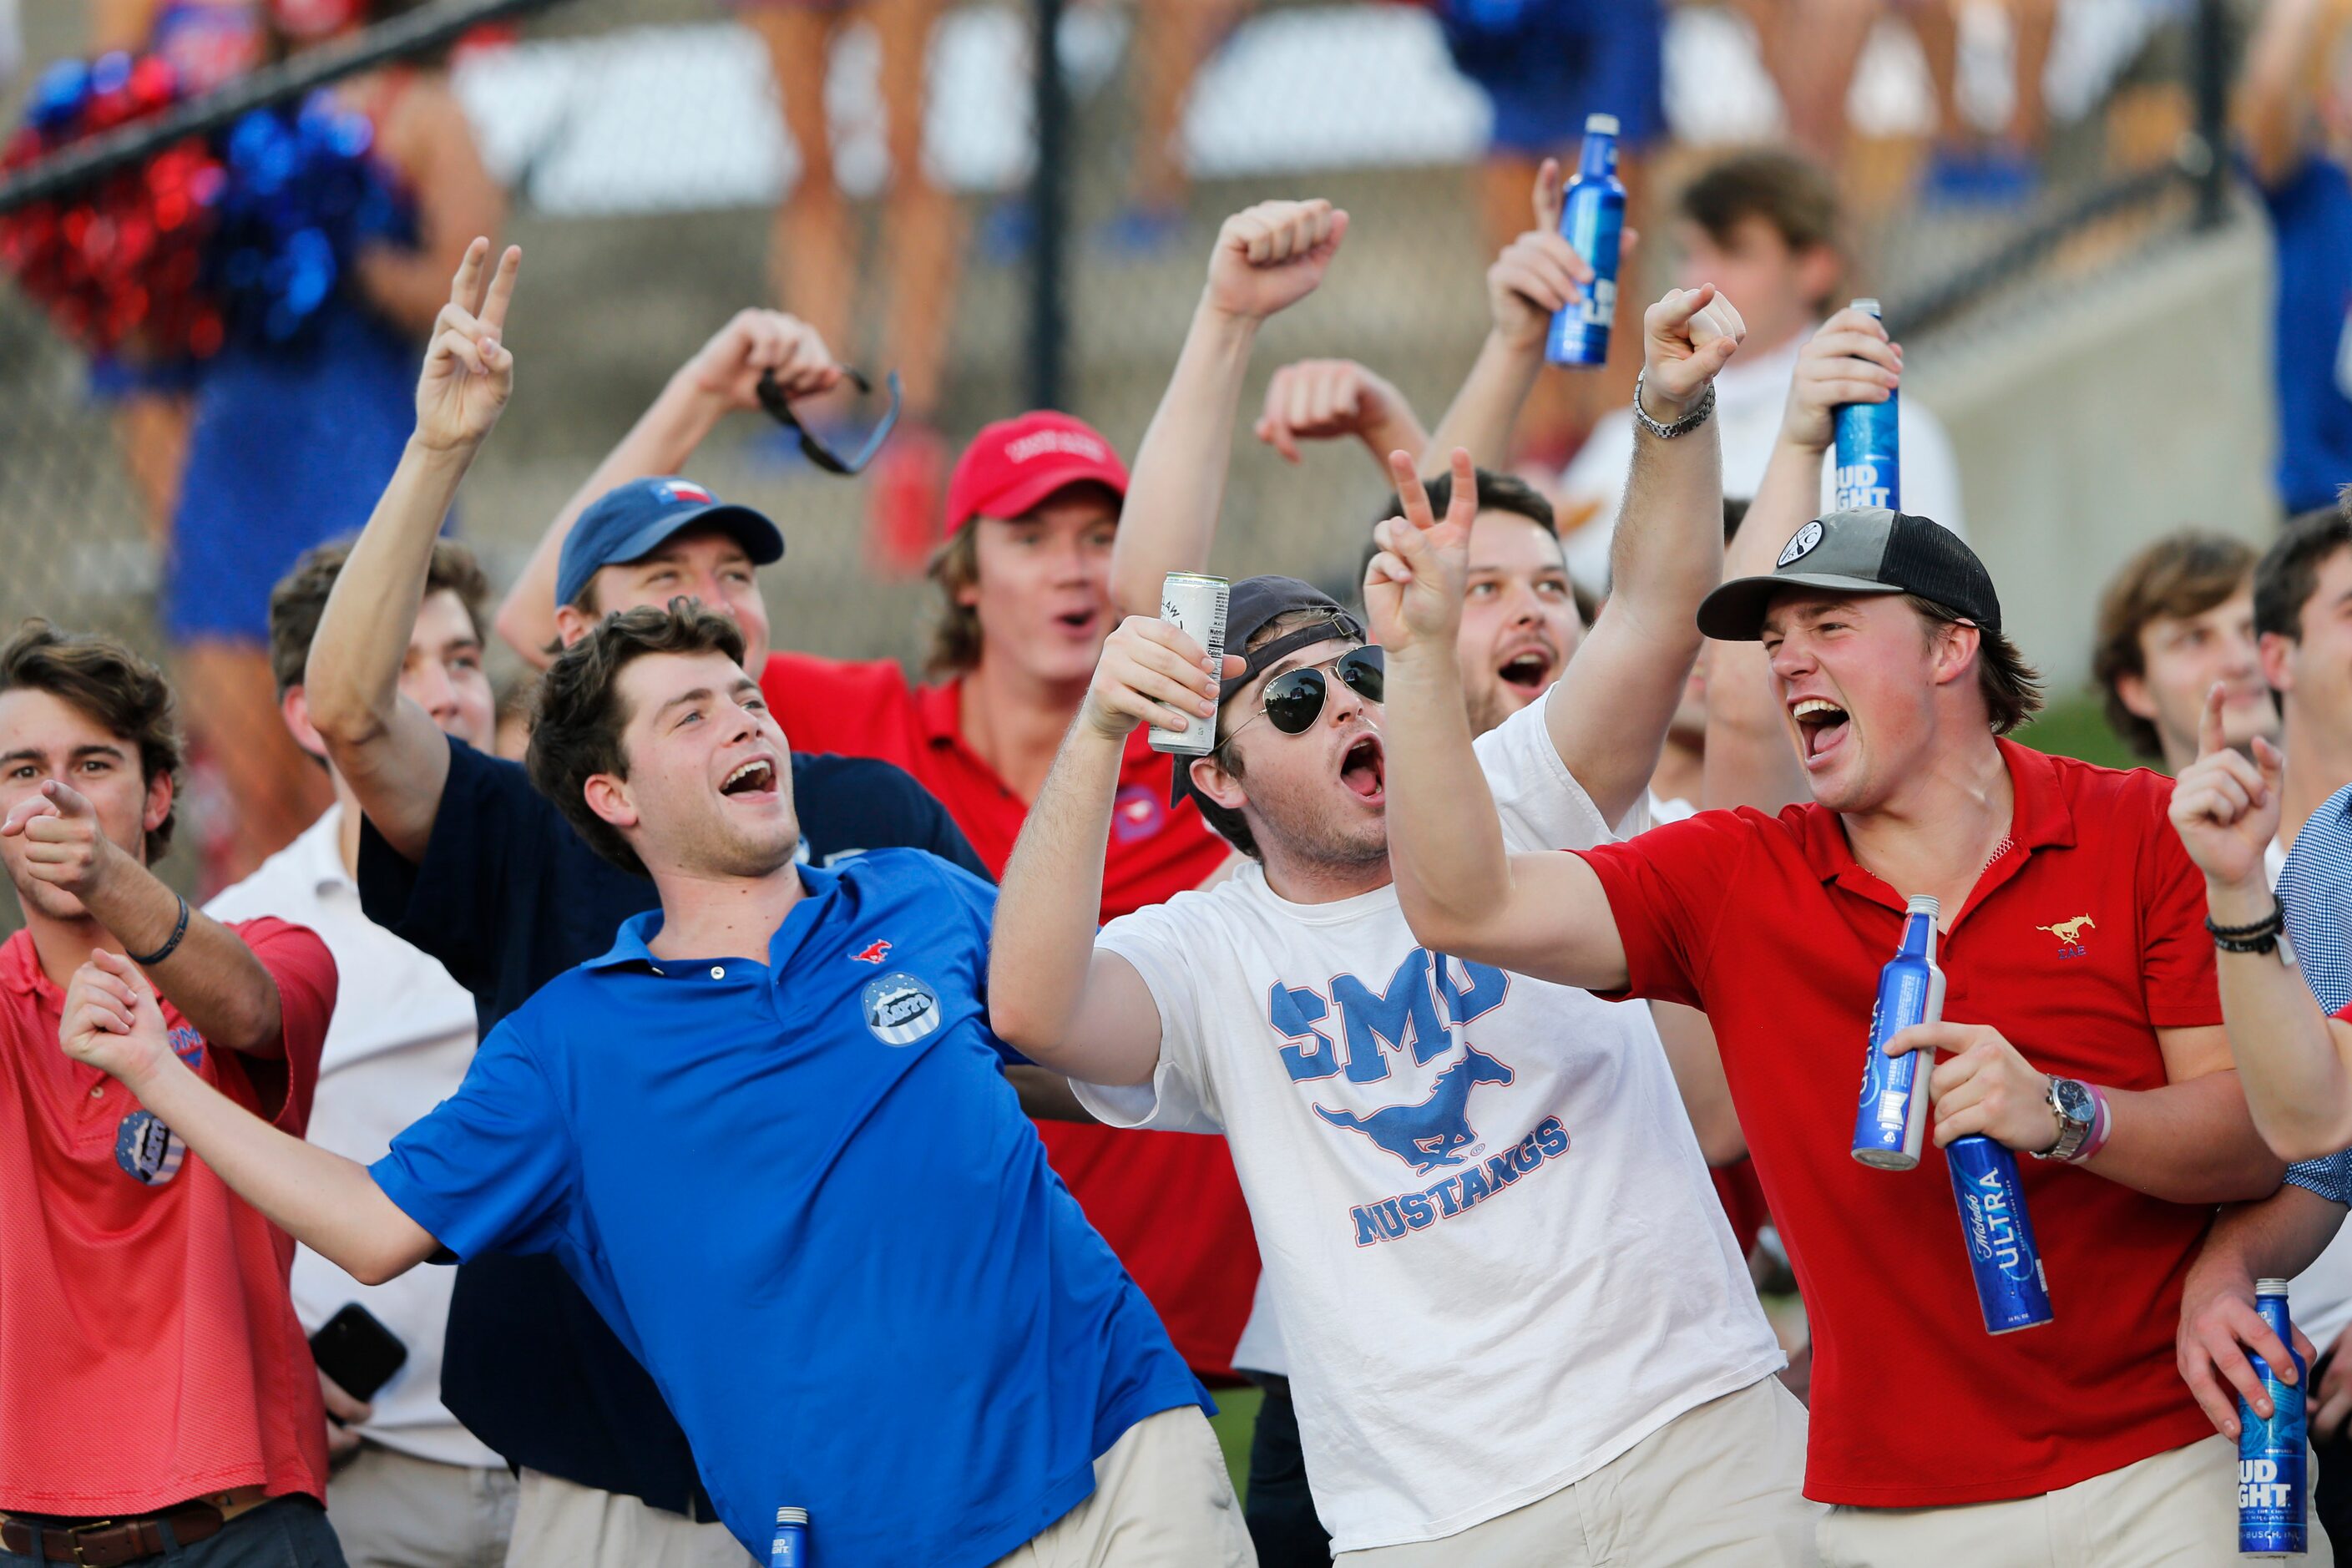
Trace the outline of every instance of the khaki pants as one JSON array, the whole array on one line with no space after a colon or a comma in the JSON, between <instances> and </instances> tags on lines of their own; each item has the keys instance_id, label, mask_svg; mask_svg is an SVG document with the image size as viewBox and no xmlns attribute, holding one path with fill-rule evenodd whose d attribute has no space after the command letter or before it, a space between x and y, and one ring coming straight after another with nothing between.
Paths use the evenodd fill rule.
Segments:
<instances>
[{"instance_id":1,"label":"khaki pants","mask_svg":"<svg viewBox=\"0 0 2352 1568\"><path fill-rule=\"evenodd\" d=\"M1256 1560L1218 1442L1202 1410L1190 1405L1156 1413L1129 1428L1095 1464L1096 1489L1091 1496L1029 1542L998 1561L997 1568L1256 1568Z\"/></svg>"},{"instance_id":2,"label":"khaki pants","mask_svg":"<svg viewBox=\"0 0 2352 1568\"><path fill-rule=\"evenodd\" d=\"M328 1489L329 1520L341 1541L350 1568L498 1568L505 1562L516 1511L517 1482L505 1468L481 1468L433 1462L366 1440L357 1454L331 1476Z\"/></svg>"},{"instance_id":3,"label":"khaki pants","mask_svg":"<svg viewBox=\"0 0 2352 1568\"><path fill-rule=\"evenodd\" d=\"M2238 1562L2235 1444L2217 1435L2047 1494L1989 1503L1911 1510L1835 1508L1822 1521L1819 1533L1823 1568L2232 1568ZM2335 1559L2315 1514L2311 1520L2306 1568L2327 1568Z\"/></svg>"},{"instance_id":4,"label":"khaki pants","mask_svg":"<svg viewBox=\"0 0 2352 1568\"><path fill-rule=\"evenodd\" d=\"M1801 1497L1807 1425L1805 1410L1775 1375L1688 1411L1593 1473L1545 1498L1441 1539L1340 1553L1334 1568L1671 1568L1683 1563L1728 1568L1810 1568L1814 1562L1813 1534L1822 1509ZM1990 1559L1969 1568L1996 1568Z\"/></svg>"},{"instance_id":5,"label":"khaki pants","mask_svg":"<svg viewBox=\"0 0 2352 1568\"><path fill-rule=\"evenodd\" d=\"M518 1508L506 1568L744 1568L751 1556L721 1523L691 1521L681 1515L656 1509L635 1498L594 1489L527 1468L521 1473Z\"/></svg>"}]
</instances>

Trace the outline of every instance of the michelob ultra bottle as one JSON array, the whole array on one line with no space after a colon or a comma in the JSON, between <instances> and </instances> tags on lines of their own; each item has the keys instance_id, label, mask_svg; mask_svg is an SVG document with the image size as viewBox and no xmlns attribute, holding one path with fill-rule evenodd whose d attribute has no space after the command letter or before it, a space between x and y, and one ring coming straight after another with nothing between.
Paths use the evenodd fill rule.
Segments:
<instances>
[{"instance_id":1,"label":"michelob ultra bottle","mask_svg":"<svg viewBox=\"0 0 2352 1568\"><path fill-rule=\"evenodd\" d=\"M1622 232L1627 198L1625 189L1616 175L1618 121L1612 114L1588 115L1578 171L1565 188L1559 231L1589 266L1593 276L1553 317L1545 347L1551 364L1596 368L1606 362L1616 301Z\"/></svg>"},{"instance_id":2,"label":"michelob ultra bottle","mask_svg":"<svg viewBox=\"0 0 2352 1568\"><path fill-rule=\"evenodd\" d=\"M1880 508L1900 510L1898 413L1898 394L1892 392L1885 402L1839 405L1833 411L1834 454L1833 510ZM1882 312L1875 299L1856 299L1850 306L1877 318Z\"/></svg>"},{"instance_id":3,"label":"michelob ultra bottle","mask_svg":"<svg viewBox=\"0 0 2352 1568\"><path fill-rule=\"evenodd\" d=\"M2294 1345L2286 1280L2268 1278L2256 1282L2257 1309L2265 1322L2287 1348L2297 1379L2290 1385L2250 1350L2247 1356L2271 1401L2273 1414L2268 1420L2259 1419L2244 1396L2239 1398L2238 1493L2240 1553L2246 1556L2278 1557L2305 1553L2307 1547L2307 1510L2305 1363Z\"/></svg>"},{"instance_id":4,"label":"michelob ultra bottle","mask_svg":"<svg viewBox=\"0 0 2352 1568\"><path fill-rule=\"evenodd\" d=\"M2007 1147L1979 1134L1956 1138L1945 1152L1986 1331L1997 1335L2047 1323L2053 1319L2042 1268L2023 1197L2015 1155Z\"/></svg>"}]
</instances>

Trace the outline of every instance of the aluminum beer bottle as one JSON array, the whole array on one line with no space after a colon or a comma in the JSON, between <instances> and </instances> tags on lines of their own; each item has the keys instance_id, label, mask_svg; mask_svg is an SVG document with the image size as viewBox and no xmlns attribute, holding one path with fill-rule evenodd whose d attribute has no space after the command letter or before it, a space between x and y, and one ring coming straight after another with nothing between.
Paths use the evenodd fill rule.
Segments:
<instances>
[{"instance_id":1,"label":"aluminum beer bottle","mask_svg":"<svg viewBox=\"0 0 2352 1568\"><path fill-rule=\"evenodd\" d=\"M772 1542L769 1568L810 1568L807 1510L795 1507L780 1507L777 1512L777 1524Z\"/></svg>"},{"instance_id":2,"label":"aluminum beer bottle","mask_svg":"<svg viewBox=\"0 0 2352 1568\"><path fill-rule=\"evenodd\" d=\"M1578 171L1565 188L1559 231L1591 268L1593 280L1579 287L1564 307L1554 314L1546 343L1547 359L1555 365L1598 368L1606 362L1616 304L1622 234L1627 196L1616 173L1619 122L1612 114L1588 115Z\"/></svg>"},{"instance_id":3,"label":"aluminum beer bottle","mask_svg":"<svg viewBox=\"0 0 2352 1568\"><path fill-rule=\"evenodd\" d=\"M2007 1147L1979 1134L1956 1139L1945 1152L1986 1331L1997 1335L2044 1324L2053 1320L2044 1274L2024 1201L2015 1156Z\"/></svg>"},{"instance_id":4,"label":"aluminum beer bottle","mask_svg":"<svg viewBox=\"0 0 2352 1568\"><path fill-rule=\"evenodd\" d=\"M1885 402L1839 405L1833 411L1834 452L1833 510L1842 510L1872 508L1900 510L1898 414L1898 394L1891 394ZM1875 299L1856 299L1850 307L1878 318L1881 307Z\"/></svg>"},{"instance_id":5,"label":"aluminum beer bottle","mask_svg":"<svg viewBox=\"0 0 2352 1568\"><path fill-rule=\"evenodd\" d=\"M2308 1508L2305 1385L2307 1371L2303 1357L2294 1345L2286 1280L2268 1278L2256 1282L2257 1310L2293 1359L2296 1381L2290 1385L2250 1350L2247 1353L2274 1411L2268 1420L2260 1419L2242 1394L2239 1399L2238 1493L2240 1553L2248 1557L2281 1557L2306 1552Z\"/></svg>"},{"instance_id":6,"label":"aluminum beer bottle","mask_svg":"<svg viewBox=\"0 0 2352 1568\"><path fill-rule=\"evenodd\" d=\"M1946 980L1936 962L1939 905L1934 896L1917 895L1909 898L1898 954L1882 969L1870 1027L1868 1049L1852 1146L1853 1159L1869 1166L1892 1171L1909 1171L1919 1163L1929 1100L1927 1082L1936 1053L1918 1050L1891 1058L1882 1049L1888 1039L1906 1026L1940 1020Z\"/></svg>"}]
</instances>

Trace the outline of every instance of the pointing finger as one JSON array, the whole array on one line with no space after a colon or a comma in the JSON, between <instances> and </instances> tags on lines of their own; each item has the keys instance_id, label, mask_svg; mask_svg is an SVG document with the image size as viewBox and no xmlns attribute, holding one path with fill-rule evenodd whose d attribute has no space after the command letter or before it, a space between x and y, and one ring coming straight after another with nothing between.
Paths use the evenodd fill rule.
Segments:
<instances>
[{"instance_id":1,"label":"pointing finger","mask_svg":"<svg viewBox=\"0 0 2352 1568\"><path fill-rule=\"evenodd\" d=\"M2224 686L2217 680L2209 690L2199 727L2200 758L2210 756L2226 748L2226 738L2222 718L2226 696Z\"/></svg>"}]
</instances>

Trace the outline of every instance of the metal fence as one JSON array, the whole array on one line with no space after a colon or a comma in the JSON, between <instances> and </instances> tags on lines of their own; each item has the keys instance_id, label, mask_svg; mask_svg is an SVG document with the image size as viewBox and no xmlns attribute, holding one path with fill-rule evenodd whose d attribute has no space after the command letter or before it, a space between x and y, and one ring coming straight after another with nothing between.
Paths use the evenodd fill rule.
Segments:
<instances>
[{"instance_id":1,"label":"metal fence","mask_svg":"<svg viewBox=\"0 0 2352 1568\"><path fill-rule=\"evenodd\" d=\"M711 0L443 0L345 43L232 81L175 128L201 128L314 86L328 70L425 62L476 22L506 21L510 34L453 57L450 79L529 258L508 337L520 363L515 403L465 490L457 524L502 582L567 495L677 365L740 306L765 302L829 315L852 358L908 372L910 395L949 451L979 423L1040 402L1083 413L1131 455L1175 356L1220 217L1266 195L1329 195L1356 223L1325 289L1264 333L1255 383L1297 356L1357 356L1387 374L1432 421L1474 356L1485 325L1482 273L1501 225L1487 215L1488 99L1455 68L1433 9L1393 0L1020 0L726 7ZM2072 0L2048 73L2055 126L2033 196L1991 206L1925 206L1912 195L1932 127L1919 54L1892 20L1871 41L1854 78L1845 169L1860 270L1924 353L1938 335L1994 330L2003 295L2091 274L2222 210L2211 202L2225 58L2218 3L2154 8L2137 0ZM201 679L160 629L157 598L172 565L169 417L91 395L86 359L19 293L0 286L0 514L13 570L0 576L0 623L28 614L119 631ZM909 541L888 531L898 474L843 482L793 460L776 429L751 413L720 428L691 470L722 493L765 507L786 524L793 553L766 584L780 644L850 656L911 658L920 647L932 590L901 572ZM1649 208L1714 149L1783 135L1779 101L1755 42L1753 10L1689 3L1664 12L1661 61L1670 139L1640 166ZM1295 468L1245 440L1236 458L1221 566L1329 574L1351 566L1380 480L1357 453L1320 450ZM234 868L237 795L257 789L247 759L280 743L265 691L205 713L207 763L192 804L215 875ZM806 255L808 162L787 128L821 87L846 258L830 277ZM0 120L11 124L40 65L89 47L80 7L28 7L24 70L0 95ZM0 210L64 187L133 148L82 149L0 184ZM910 201L888 112L913 93L933 206ZM1998 69L1975 38L1961 85L1998 101ZM1644 247L1644 294L1671 274L1671 242ZM277 775L307 804L317 785L298 769ZM318 517L321 535L362 520Z\"/></svg>"}]
</instances>

